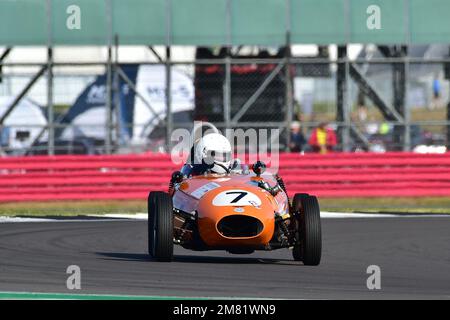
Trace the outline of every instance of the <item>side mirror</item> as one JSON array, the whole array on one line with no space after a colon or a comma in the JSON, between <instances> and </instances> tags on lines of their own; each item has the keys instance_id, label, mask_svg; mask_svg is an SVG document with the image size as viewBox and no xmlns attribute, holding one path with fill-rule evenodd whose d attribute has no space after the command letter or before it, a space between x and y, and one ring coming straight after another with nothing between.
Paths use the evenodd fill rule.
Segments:
<instances>
[{"instance_id":1,"label":"side mirror","mask_svg":"<svg viewBox=\"0 0 450 320\"><path fill-rule=\"evenodd\" d=\"M171 181L174 183L181 183L183 180L183 175L180 171L176 171L172 173Z\"/></svg>"},{"instance_id":2,"label":"side mirror","mask_svg":"<svg viewBox=\"0 0 450 320\"><path fill-rule=\"evenodd\" d=\"M252 166L253 171L258 177L263 173L265 172L266 166L264 162L258 161Z\"/></svg>"}]
</instances>

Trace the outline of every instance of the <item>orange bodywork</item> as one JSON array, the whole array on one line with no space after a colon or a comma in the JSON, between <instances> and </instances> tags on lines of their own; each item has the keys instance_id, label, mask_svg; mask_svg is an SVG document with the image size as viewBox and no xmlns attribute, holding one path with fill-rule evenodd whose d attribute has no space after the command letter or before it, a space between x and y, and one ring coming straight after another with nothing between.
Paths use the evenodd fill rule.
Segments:
<instances>
[{"instance_id":1,"label":"orange bodywork","mask_svg":"<svg viewBox=\"0 0 450 320\"><path fill-rule=\"evenodd\" d=\"M173 194L173 200L174 208L190 213L196 212L199 234L203 242L210 248L239 247L257 248L266 246L274 235L275 223L275 214L278 213L282 215L288 213L288 198L284 192L280 192L274 197L267 191L257 186L258 181L263 180L273 186L277 181L270 175L264 175L260 177L253 175L235 175L221 176L209 175L207 176L199 176L184 180ZM257 219L261 227L251 236L226 236L217 225L223 218L234 215L245 216Z\"/></svg>"}]
</instances>

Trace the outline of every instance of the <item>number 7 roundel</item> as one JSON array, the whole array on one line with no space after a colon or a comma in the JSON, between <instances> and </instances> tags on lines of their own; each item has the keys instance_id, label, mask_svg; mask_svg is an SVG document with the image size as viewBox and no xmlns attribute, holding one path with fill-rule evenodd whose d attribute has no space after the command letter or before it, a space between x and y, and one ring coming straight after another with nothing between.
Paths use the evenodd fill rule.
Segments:
<instances>
[{"instance_id":1,"label":"number 7 roundel","mask_svg":"<svg viewBox=\"0 0 450 320\"><path fill-rule=\"evenodd\" d=\"M255 194L245 190L235 189L230 189L232 190L227 190L220 193L215 196L212 202L213 206L260 206L261 202L260 198Z\"/></svg>"}]
</instances>

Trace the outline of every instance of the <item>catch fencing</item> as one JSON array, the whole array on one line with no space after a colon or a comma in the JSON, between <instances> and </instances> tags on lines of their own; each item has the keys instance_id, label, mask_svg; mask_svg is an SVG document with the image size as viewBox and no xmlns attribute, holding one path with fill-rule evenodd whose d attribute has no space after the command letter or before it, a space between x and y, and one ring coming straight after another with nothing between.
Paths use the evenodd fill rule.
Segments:
<instances>
[{"instance_id":1,"label":"catch fencing","mask_svg":"<svg viewBox=\"0 0 450 320\"><path fill-rule=\"evenodd\" d=\"M54 63L54 87L51 91L56 109L52 117L41 107L48 104L46 77L37 77L36 71L46 66L38 63L28 64L0 62L0 70L3 66L0 84L0 155L85 154L137 153L148 151L167 152L170 148L170 138L175 128L191 128L194 119L211 122L222 130L229 128L279 129L281 150L288 150L292 121L300 122L302 132L307 140L319 123L328 123L336 132L338 137L335 151L416 151L417 146L450 148L449 80L445 78L446 70L450 70L450 58L443 58L432 60L421 58L407 58L409 71L404 73L403 80L394 85L394 74L400 66L405 67L405 58L384 58L375 60L364 57L354 60L321 58L291 57L287 69L285 58L258 59L253 56L249 58L224 59L220 57L172 63L172 71L181 78L172 80L172 117L166 117L167 105L164 81L153 80L164 77L164 64L160 62L138 61L139 69L148 68L148 76L128 85L120 72L134 64L128 61L114 66L112 73L120 79L108 90L108 82L94 85L97 78L104 77L109 64L102 62ZM117 92L130 92L130 103L120 102L127 100ZM90 94L97 105L86 102L83 94ZM127 110L126 117L118 117L121 110ZM436 85L441 88L438 95L432 88ZM111 107L104 110L99 107L109 103ZM133 116L139 112L145 112L143 117ZM72 113L73 109L84 110L79 113ZM115 91L110 98L106 92ZM399 86L406 90L393 90ZM291 81L285 82L288 73ZM160 120L155 122L154 113Z\"/></svg>"},{"instance_id":2,"label":"catch fencing","mask_svg":"<svg viewBox=\"0 0 450 320\"><path fill-rule=\"evenodd\" d=\"M167 154L141 154L135 155L52 156L14 157L0 158L0 202L75 200L145 200L149 191L160 190L167 190L171 173L180 168L174 165ZM407 197L450 196L450 153L442 154L390 153L379 154L367 153L344 153L323 155L282 153L280 157L280 176L284 179L290 196L300 192L307 192L322 197Z\"/></svg>"}]
</instances>

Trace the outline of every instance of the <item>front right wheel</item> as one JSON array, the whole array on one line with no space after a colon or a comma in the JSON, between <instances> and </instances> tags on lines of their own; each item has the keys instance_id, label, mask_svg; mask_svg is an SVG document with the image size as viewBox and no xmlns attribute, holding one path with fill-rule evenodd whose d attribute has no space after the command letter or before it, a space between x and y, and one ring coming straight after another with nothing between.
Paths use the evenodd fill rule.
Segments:
<instances>
[{"instance_id":1,"label":"front right wheel","mask_svg":"<svg viewBox=\"0 0 450 320\"><path fill-rule=\"evenodd\" d=\"M322 244L321 237L321 229L320 210L318 201L316 197L305 194L296 194L293 199L292 204L296 219L296 242L293 251L293 258L297 261L303 261L304 265L308 265L315 266L320 264Z\"/></svg>"},{"instance_id":2,"label":"front right wheel","mask_svg":"<svg viewBox=\"0 0 450 320\"><path fill-rule=\"evenodd\" d=\"M173 208L171 196L164 192L150 192L148 199L148 250L150 255L158 261L171 261L173 258Z\"/></svg>"}]
</instances>

